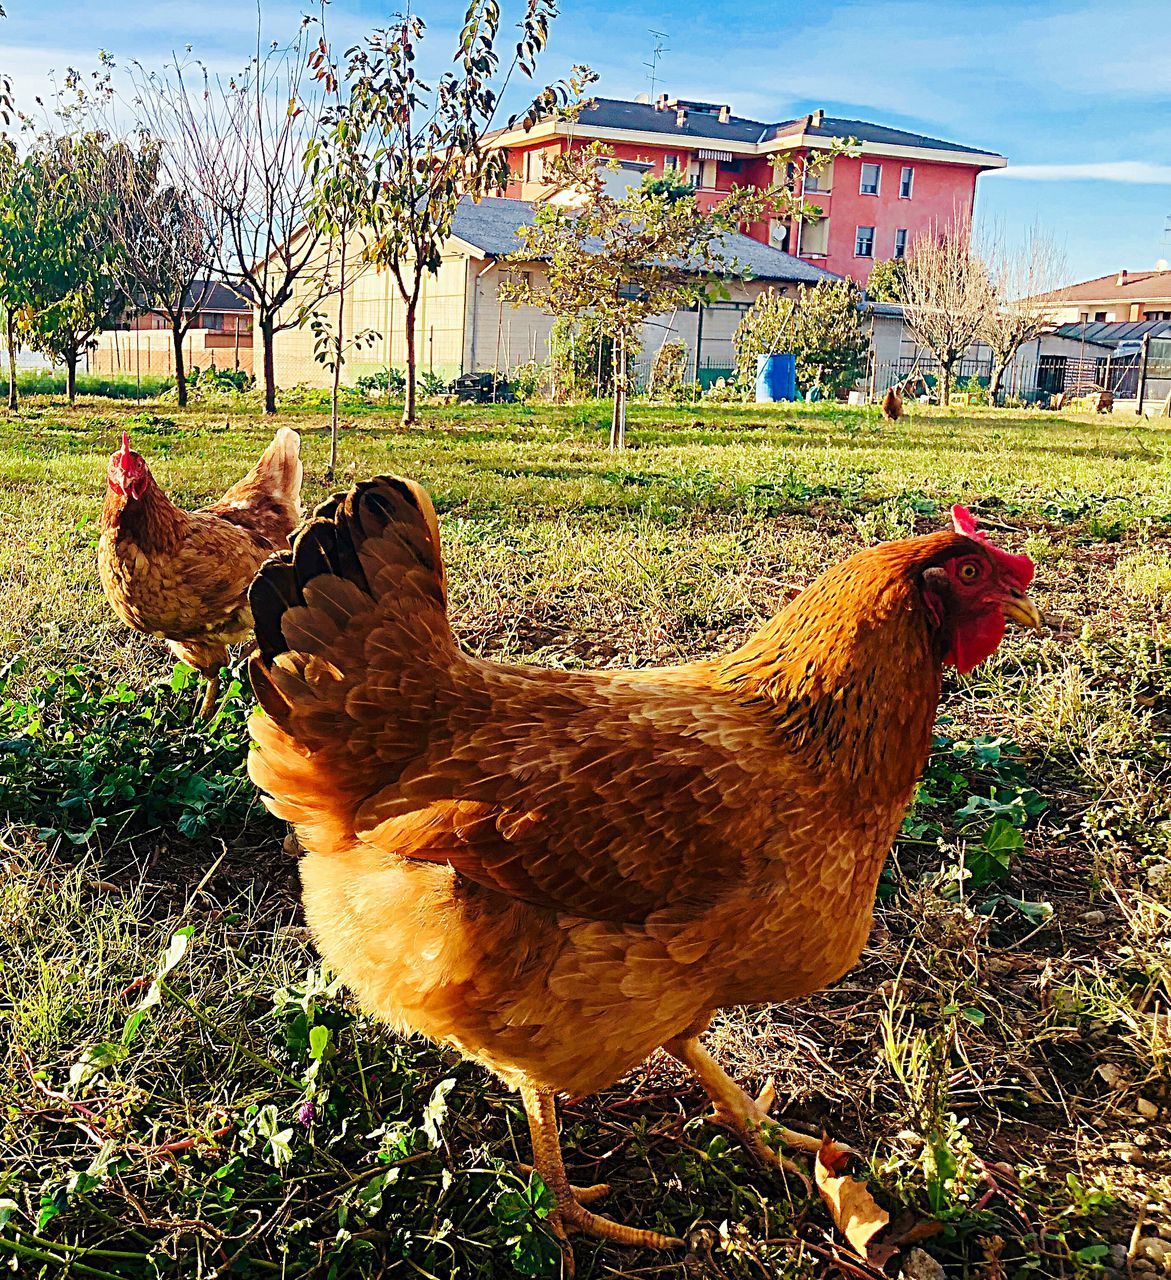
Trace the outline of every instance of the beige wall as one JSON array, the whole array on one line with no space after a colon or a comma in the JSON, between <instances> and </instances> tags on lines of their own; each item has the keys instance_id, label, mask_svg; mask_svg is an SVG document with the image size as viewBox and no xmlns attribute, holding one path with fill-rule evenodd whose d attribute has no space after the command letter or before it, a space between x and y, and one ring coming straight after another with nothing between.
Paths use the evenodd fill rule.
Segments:
<instances>
[{"instance_id":1,"label":"beige wall","mask_svg":"<svg viewBox=\"0 0 1171 1280\"><path fill-rule=\"evenodd\" d=\"M494 261L473 255L459 242L454 242L444 256L437 276L425 279L417 315L416 346L418 371L432 370L448 381L463 372L498 370L505 373L531 360L546 361L553 318L533 306L516 307L500 298L503 267ZM357 331L374 330L379 336L373 345L347 352L342 382L351 385L359 376L387 367L406 368L404 308L392 276L371 268L361 268L347 292L345 328L348 342ZM703 327L703 358L706 364L733 364L732 336L746 308L770 284L754 281L729 285L730 300L705 309ZM313 359L313 332L308 325L278 333L274 348L277 385L329 386L330 371ZM682 340L694 357L698 313L693 309L655 318L644 327L643 350L652 354L668 337ZM312 284L300 281L287 313L293 314L310 299ZM321 305L331 324L336 323L337 297L329 297ZM543 272L537 263L527 269L539 289ZM349 253L356 262L360 254L360 243L354 242ZM781 287L783 293L795 293L795 285Z\"/></svg>"},{"instance_id":2,"label":"beige wall","mask_svg":"<svg viewBox=\"0 0 1171 1280\"><path fill-rule=\"evenodd\" d=\"M171 330L104 331L99 335L96 347L88 353L86 370L96 374L134 377L138 375L169 376L174 375L174 356ZM249 374L253 370L253 351L241 334L241 344L237 352L234 335L204 330L191 330L184 341L185 362L188 373L194 368L242 369Z\"/></svg>"}]
</instances>

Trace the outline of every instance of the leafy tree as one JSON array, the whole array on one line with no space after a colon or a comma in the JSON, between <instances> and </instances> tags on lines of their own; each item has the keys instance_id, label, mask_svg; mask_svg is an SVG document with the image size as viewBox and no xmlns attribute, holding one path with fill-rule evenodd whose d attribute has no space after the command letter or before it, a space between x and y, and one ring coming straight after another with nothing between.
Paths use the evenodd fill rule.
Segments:
<instances>
[{"instance_id":1,"label":"leafy tree","mask_svg":"<svg viewBox=\"0 0 1171 1280\"><path fill-rule=\"evenodd\" d=\"M558 156L552 164L552 181L571 197L573 204L550 201L537 207L534 223L518 231L524 245L509 257L514 264L542 262L545 279L513 273L501 286L502 295L516 305L530 304L556 317L591 321L613 341L616 353L610 447L624 448L629 356L637 350L639 329L648 318L680 307L701 304L727 294L721 278L739 270L724 246L728 235L742 222L758 220L776 197L774 192L735 191L705 214L692 191L678 195L641 186L618 197L606 192L604 173L613 164L610 151L596 143Z\"/></svg>"},{"instance_id":2,"label":"leafy tree","mask_svg":"<svg viewBox=\"0 0 1171 1280\"><path fill-rule=\"evenodd\" d=\"M852 282L844 280L799 287L796 298L787 298L772 290L762 293L741 322L734 337L739 380L746 384L754 380L757 356L788 351L795 355L797 382L804 390L815 385L832 395L852 387L864 370L869 344L861 318L859 289Z\"/></svg>"},{"instance_id":3,"label":"leafy tree","mask_svg":"<svg viewBox=\"0 0 1171 1280\"><path fill-rule=\"evenodd\" d=\"M21 165L22 203L25 207L23 258L22 325L32 346L54 361L65 364L68 402L75 401L77 365L81 356L92 343L100 328L117 314L125 300L119 282L118 250L108 231L112 202L111 147L104 133L94 132L43 138Z\"/></svg>"},{"instance_id":4,"label":"leafy tree","mask_svg":"<svg viewBox=\"0 0 1171 1280\"><path fill-rule=\"evenodd\" d=\"M959 216L943 226L917 238L908 257L904 285L904 316L914 336L933 354L940 368L940 403L948 405L955 368L980 333L993 302L993 291L987 267L973 246L970 224Z\"/></svg>"},{"instance_id":5,"label":"leafy tree","mask_svg":"<svg viewBox=\"0 0 1171 1280\"><path fill-rule=\"evenodd\" d=\"M901 303L903 300L906 270L906 258L896 258L875 263L870 273L865 287L868 298L873 302Z\"/></svg>"},{"instance_id":6,"label":"leafy tree","mask_svg":"<svg viewBox=\"0 0 1171 1280\"><path fill-rule=\"evenodd\" d=\"M29 304L30 239L37 219L33 190L26 164L22 164L12 141L6 137L0 140L0 303L3 307L9 368L7 406L12 412L19 408L17 381L17 357L21 342L21 320Z\"/></svg>"},{"instance_id":7,"label":"leafy tree","mask_svg":"<svg viewBox=\"0 0 1171 1280\"><path fill-rule=\"evenodd\" d=\"M756 364L759 356L794 351L796 339L796 301L775 289L761 291L741 320L734 335L733 343L736 356L737 380L744 385L752 385L756 375Z\"/></svg>"},{"instance_id":8,"label":"leafy tree","mask_svg":"<svg viewBox=\"0 0 1171 1280\"><path fill-rule=\"evenodd\" d=\"M348 52L346 68L339 73L327 56L314 63L314 75L329 89L337 79L344 79L347 95L326 112L326 142L338 153L346 153L351 137L363 140L345 169L345 184L354 190L346 199L358 213L365 260L390 275L403 302L407 369L403 424L413 423L416 415L416 332L419 301L426 276L437 272L461 197L479 198L505 187L509 178L507 153L484 146L503 92L515 70L531 78L556 11L554 0L527 0L511 60L498 88L501 10L498 0L472 0L465 15L452 68L430 85L419 78L417 60L427 30L422 19L407 12ZM570 82L547 87L536 96L522 116L528 126L541 114L560 108L586 79L579 70Z\"/></svg>"},{"instance_id":9,"label":"leafy tree","mask_svg":"<svg viewBox=\"0 0 1171 1280\"><path fill-rule=\"evenodd\" d=\"M818 386L832 395L850 389L866 368L869 340L863 326L858 287L848 279L809 286L799 285L796 311L795 352L797 359L797 379L803 387Z\"/></svg>"},{"instance_id":10,"label":"leafy tree","mask_svg":"<svg viewBox=\"0 0 1171 1280\"><path fill-rule=\"evenodd\" d=\"M149 137L141 137L137 151L125 142L111 152L110 233L117 245L120 283L131 304L140 311L154 311L164 316L172 335L178 404L183 407L189 402L184 340L213 290L210 274L214 257L214 229L203 206L189 192L161 181L161 143Z\"/></svg>"}]
</instances>

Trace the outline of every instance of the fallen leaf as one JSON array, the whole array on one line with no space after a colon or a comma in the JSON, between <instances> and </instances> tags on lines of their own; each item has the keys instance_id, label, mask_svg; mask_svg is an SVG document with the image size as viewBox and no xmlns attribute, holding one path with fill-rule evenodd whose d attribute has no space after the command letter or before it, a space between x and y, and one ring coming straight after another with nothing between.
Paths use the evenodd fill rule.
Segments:
<instances>
[{"instance_id":1,"label":"fallen leaf","mask_svg":"<svg viewBox=\"0 0 1171 1280\"><path fill-rule=\"evenodd\" d=\"M816 1185L831 1214L836 1227L860 1256L880 1267L897 1251L890 1246L872 1243L876 1235L887 1227L890 1221L889 1214L877 1204L864 1181L853 1178L847 1171L850 1154L848 1150L826 1137L817 1156L814 1171Z\"/></svg>"}]
</instances>

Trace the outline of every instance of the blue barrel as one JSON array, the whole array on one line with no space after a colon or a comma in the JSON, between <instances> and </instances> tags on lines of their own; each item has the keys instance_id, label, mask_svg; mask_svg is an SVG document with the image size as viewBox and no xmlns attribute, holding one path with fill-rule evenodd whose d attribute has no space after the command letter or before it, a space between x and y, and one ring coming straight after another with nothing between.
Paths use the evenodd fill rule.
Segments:
<instances>
[{"instance_id":1,"label":"blue barrel","mask_svg":"<svg viewBox=\"0 0 1171 1280\"><path fill-rule=\"evenodd\" d=\"M755 396L756 403L770 403L784 401L792 401L796 399L796 384L795 355L790 353L757 356Z\"/></svg>"}]
</instances>

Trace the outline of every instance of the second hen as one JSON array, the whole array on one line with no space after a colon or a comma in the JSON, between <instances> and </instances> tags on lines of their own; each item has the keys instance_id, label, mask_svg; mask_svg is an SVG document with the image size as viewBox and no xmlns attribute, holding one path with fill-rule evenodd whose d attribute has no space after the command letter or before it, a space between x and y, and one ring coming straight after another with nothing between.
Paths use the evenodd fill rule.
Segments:
<instances>
[{"instance_id":1,"label":"second hen","mask_svg":"<svg viewBox=\"0 0 1171 1280\"><path fill-rule=\"evenodd\" d=\"M120 450L110 458L107 474L107 493L101 516L98 561L101 583L114 612L129 627L164 639L176 656L201 672L209 681L200 714L211 715L218 696L220 669L228 663L228 646L252 640L252 617L247 594L257 570L270 554L288 546L289 535L302 516L300 493L303 474L297 432L281 427L253 469L211 506L190 512L177 507L157 484L143 456L132 449L124 431Z\"/></svg>"},{"instance_id":2,"label":"second hen","mask_svg":"<svg viewBox=\"0 0 1171 1280\"><path fill-rule=\"evenodd\" d=\"M952 530L870 548L833 567L739 648L719 659L654 670L556 671L477 660L460 651L449 627L438 526L428 495L415 483L381 476L329 501L260 574L251 594L259 647L249 669L262 710L253 714L250 771L273 812L293 823L307 855L300 864L307 917L325 958L377 1016L461 1049L520 1091L530 1121L535 1165L557 1201L553 1227L656 1248L681 1242L597 1216L566 1176L556 1127L555 1094L584 1095L611 1084L661 1046L693 1070L715 1101L714 1117L774 1166L778 1143L816 1149L817 1140L779 1125L719 1067L698 1039L718 1007L798 998L834 982L857 961L871 925L877 879L927 757L945 663L966 671L991 654L1011 619L1038 626L1041 617L1026 595L1032 563L991 546L960 507Z\"/></svg>"}]
</instances>

